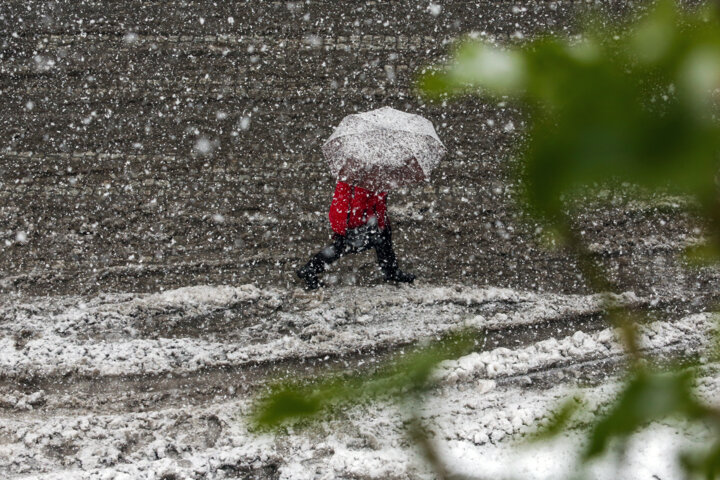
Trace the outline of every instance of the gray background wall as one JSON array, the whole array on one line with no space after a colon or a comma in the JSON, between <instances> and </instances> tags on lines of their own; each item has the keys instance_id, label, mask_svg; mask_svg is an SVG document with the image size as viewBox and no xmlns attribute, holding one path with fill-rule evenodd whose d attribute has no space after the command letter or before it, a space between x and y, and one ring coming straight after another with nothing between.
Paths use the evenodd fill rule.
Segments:
<instances>
[{"instance_id":1,"label":"gray background wall","mask_svg":"<svg viewBox=\"0 0 720 480\"><path fill-rule=\"evenodd\" d=\"M385 105L422 114L432 120L450 152L430 184L389 196L397 249L404 266L431 284L454 282L569 291L584 290L574 261L566 252L540 249L534 227L519 221L508 171L510 152L519 140L523 119L515 106L468 98L444 105L427 105L414 94L414 80L423 67L446 58L453 39L470 30L508 44L545 32L573 34L579 15L591 6L608 18L622 17L636 8L632 2L444 2L439 16L432 15L426 2L238 2L176 1L70 2L4 1L0 10L0 290L29 293L81 293L101 290L146 291L198 283L249 283L295 286L292 270L329 239L327 210L334 185L318 149L344 115ZM636 276L662 277L679 247L641 238L685 236L693 224L681 208L608 210L591 219L579 220L623 284L648 289ZM336 270L339 283L377 284L379 277L370 254L344 261Z\"/></svg>"}]
</instances>

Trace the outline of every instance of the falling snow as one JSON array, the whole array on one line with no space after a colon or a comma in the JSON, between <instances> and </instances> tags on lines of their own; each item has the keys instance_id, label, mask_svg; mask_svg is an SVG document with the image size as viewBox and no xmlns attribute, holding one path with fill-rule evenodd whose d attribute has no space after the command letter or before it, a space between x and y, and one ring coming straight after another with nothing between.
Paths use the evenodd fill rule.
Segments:
<instances>
[{"instance_id":1,"label":"falling snow","mask_svg":"<svg viewBox=\"0 0 720 480\"><path fill-rule=\"evenodd\" d=\"M607 300L648 316L638 332L640 345L652 360L705 358L719 321L715 309L720 278L715 267L687 269L682 253L707 239L691 198L646 193L628 184L600 191L573 220L590 254L606 266L616 294L592 292L575 258L518 206L523 187L514 179L528 127L528 111L509 97L487 101L472 97L432 102L417 95L417 74L446 59L463 37L487 42L468 73L511 88L524 70L506 48L550 33L577 38L577 21L591 11L606 21L644 10L643 4L603 2L216 2L58 2L8 0L0 12L5 35L0 36L0 296L0 435L1 478L282 478L434 478L407 434L407 415L386 399L341 408L307 429L288 429L284 436L252 431L246 417L254 398L276 378L316 378L329 368L352 373L370 371L388 357L465 327L483 333L475 352L441 364L432 374L436 384L418 411L452 476L554 479L573 474L575 455L587 439L573 428L552 444L521 444L566 397L579 396L599 412L619 389L624 355L618 332L602 312ZM414 285L385 284L371 252L342 259L321 275L326 288L307 293L294 271L331 239L328 211L339 169L330 169L322 147L343 134L358 134L343 128L342 119L385 107L426 119L405 150L425 141L434 155L419 158L426 181L390 190L387 210L401 267L417 276ZM633 439L621 466L609 459L592 465L594 478L681 478L673 450L707 443L707 433L659 422ZM720 63L699 57L686 65L685 78L698 92L711 87ZM709 403L720 398L718 363L706 362L698 371L698 392ZM677 96L674 84L657 91L657 104ZM377 138L397 137L386 128Z\"/></svg>"}]
</instances>

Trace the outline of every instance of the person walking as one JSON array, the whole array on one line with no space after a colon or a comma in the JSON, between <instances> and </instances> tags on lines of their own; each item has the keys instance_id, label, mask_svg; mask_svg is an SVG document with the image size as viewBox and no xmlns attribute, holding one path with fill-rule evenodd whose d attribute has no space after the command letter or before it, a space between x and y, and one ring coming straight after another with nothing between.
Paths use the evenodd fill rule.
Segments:
<instances>
[{"instance_id":1,"label":"person walking","mask_svg":"<svg viewBox=\"0 0 720 480\"><path fill-rule=\"evenodd\" d=\"M413 283L415 275L401 271L392 245L391 229L387 216L387 192L375 192L338 180L329 211L329 218L333 233L333 243L322 250L310 259L310 261L297 271L297 275L305 282L305 287L309 290L313 290L323 285L317 276L329 267L328 266L343 256L352 253L359 253L372 248L376 253L378 263L383 273L386 282Z\"/></svg>"},{"instance_id":2,"label":"person walking","mask_svg":"<svg viewBox=\"0 0 720 480\"><path fill-rule=\"evenodd\" d=\"M310 291L322 285L317 276L336 260L345 255L374 249L385 280L391 282L412 283L416 276L400 271L392 243L392 232L387 216L387 191L428 181L432 171L446 152L431 122L423 117L386 107L345 116L321 148L334 177L338 180L329 213L330 224L334 232L333 243L322 250L296 272Z\"/></svg>"}]
</instances>

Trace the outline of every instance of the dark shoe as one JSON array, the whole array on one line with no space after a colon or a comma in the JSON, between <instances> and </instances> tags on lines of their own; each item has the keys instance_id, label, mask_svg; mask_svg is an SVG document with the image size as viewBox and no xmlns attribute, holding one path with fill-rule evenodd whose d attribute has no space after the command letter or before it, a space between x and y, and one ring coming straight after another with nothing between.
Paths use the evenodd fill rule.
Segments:
<instances>
[{"instance_id":1,"label":"dark shoe","mask_svg":"<svg viewBox=\"0 0 720 480\"><path fill-rule=\"evenodd\" d=\"M300 279L304 280L306 290L315 290L322 286L322 282L318 278L317 274L310 264L308 264L296 271L296 273Z\"/></svg>"},{"instance_id":2,"label":"dark shoe","mask_svg":"<svg viewBox=\"0 0 720 480\"><path fill-rule=\"evenodd\" d=\"M388 282L408 283L412 283L415 279L415 275L410 273L405 273L398 269L390 273L385 273L385 281Z\"/></svg>"}]
</instances>

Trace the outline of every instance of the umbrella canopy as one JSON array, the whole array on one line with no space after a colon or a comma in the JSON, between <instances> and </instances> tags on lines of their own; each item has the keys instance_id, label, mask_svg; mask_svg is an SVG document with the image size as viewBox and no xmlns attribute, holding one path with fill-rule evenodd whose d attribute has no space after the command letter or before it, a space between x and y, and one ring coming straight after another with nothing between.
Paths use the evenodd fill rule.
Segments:
<instances>
[{"instance_id":1,"label":"umbrella canopy","mask_svg":"<svg viewBox=\"0 0 720 480\"><path fill-rule=\"evenodd\" d=\"M388 107L384 107L376 110L346 116L321 148L328 162L332 173L339 180L374 191L384 191L428 180L431 172L437 165L447 150L439 139L431 122L421 116L407 113Z\"/></svg>"}]
</instances>

